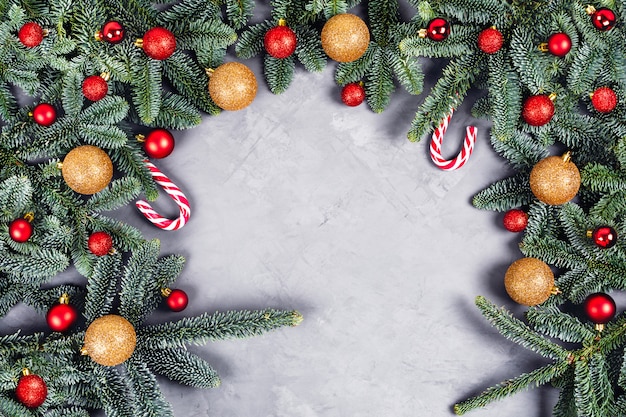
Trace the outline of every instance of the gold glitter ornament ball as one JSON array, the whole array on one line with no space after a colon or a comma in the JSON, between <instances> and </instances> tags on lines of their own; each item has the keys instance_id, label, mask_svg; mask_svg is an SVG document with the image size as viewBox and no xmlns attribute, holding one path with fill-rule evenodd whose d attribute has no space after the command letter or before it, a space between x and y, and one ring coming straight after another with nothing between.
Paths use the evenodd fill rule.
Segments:
<instances>
[{"instance_id":1,"label":"gold glitter ornament ball","mask_svg":"<svg viewBox=\"0 0 626 417\"><path fill-rule=\"evenodd\" d=\"M84 345L81 353L88 356L95 362L104 366L115 366L124 362L132 356L136 346L136 333L134 328L130 322L123 317L112 314L103 316L94 320L86 330L84 338Z\"/></svg>"},{"instance_id":2,"label":"gold glitter ornament ball","mask_svg":"<svg viewBox=\"0 0 626 417\"><path fill-rule=\"evenodd\" d=\"M221 65L215 69L208 71L209 77L209 95L216 105L224 110L231 111L241 110L251 104L255 97L257 92L257 81L253 71L249 69L246 65L236 62L229 62Z\"/></svg>"},{"instance_id":3,"label":"gold glitter ornament ball","mask_svg":"<svg viewBox=\"0 0 626 417\"><path fill-rule=\"evenodd\" d=\"M113 175L113 165L109 156L101 149L95 146L89 145L82 145L70 151L65 157L61 165L61 169L63 177L68 186L77 193L89 195L94 194L107 187L111 180Z\"/></svg>"},{"instance_id":4,"label":"gold glitter ornament ball","mask_svg":"<svg viewBox=\"0 0 626 417\"><path fill-rule=\"evenodd\" d=\"M580 171L577 167L570 159L569 152L562 156L550 156L538 162L533 168L530 175L530 187L533 194L541 201L547 204L554 205L560 205L569 201L575 197L580 187L581 181Z\"/></svg>"},{"instance_id":5,"label":"gold glitter ornament ball","mask_svg":"<svg viewBox=\"0 0 626 417\"><path fill-rule=\"evenodd\" d=\"M536 258L521 258L510 265L505 274L504 282L506 291L511 298L517 303L528 306L532 306L540 304L547 300L550 295L554 293L555 289L555 283L553 273L547 264Z\"/></svg>"},{"instance_id":6,"label":"gold glitter ornament ball","mask_svg":"<svg viewBox=\"0 0 626 417\"><path fill-rule=\"evenodd\" d=\"M360 58L366 51L369 45L370 39L369 29L364 21L356 15L345 13L332 16L325 24L321 33L321 38L322 48L330 58L338 62L351 62Z\"/></svg>"}]
</instances>

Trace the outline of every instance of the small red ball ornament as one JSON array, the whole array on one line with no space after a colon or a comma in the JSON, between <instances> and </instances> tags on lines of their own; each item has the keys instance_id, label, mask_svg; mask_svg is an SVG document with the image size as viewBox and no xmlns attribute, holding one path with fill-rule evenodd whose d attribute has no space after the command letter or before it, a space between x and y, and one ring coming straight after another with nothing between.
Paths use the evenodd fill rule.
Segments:
<instances>
[{"instance_id":1,"label":"small red ball ornament","mask_svg":"<svg viewBox=\"0 0 626 417\"><path fill-rule=\"evenodd\" d=\"M38 24L34 22L28 22L22 26L18 32L18 38L23 45L29 48L35 47L41 44L46 33L42 27Z\"/></svg>"},{"instance_id":2,"label":"small red ball ornament","mask_svg":"<svg viewBox=\"0 0 626 417\"><path fill-rule=\"evenodd\" d=\"M266 51L272 56L279 59L284 59L290 56L295 52L297 44L297 38L295 32L290 28L286 26L286 23L283 19L279 20L278 25L268 30L264 37L264 46Z\"/></svg>"},{"instance_id":3,"label":"small red ball ornament","mask_svg":"<svg viewBox=\"0 0 626 417\"><path fill-rule=\"evenodd\" d=\"M182 290L178 289L172 289L166 288L162 290L162 295L165 297L167 306L171 311L178 312L183 311L187 307L188 303L188 297L186 293Z\"/></svg>"},{"instance_id":4,"label":"small red ball ornament","mask_svg":"<svg viewBox=\"0 0 626 417\"><path fill-rule=\"evenodd\" d=\"M88 77L83 81L82 88L83 95L89 100L94 102L98 101L102 99L107 95L108 91L108 85L107 81L108 77L108 74L101 75L93 75Z\"/></svg>"},{"instance_id":5,"label":"small red ball ornament","mask_svg":"<svg viewBox=\"0 0 626 417\"><path fill-rule=\"evenodd\" d=\"M617 105L617 94L611 88L607 87L600 87L594 91L591 95L591 101L593 106L598 112L603 113L609 113L614 110Z\"/></svg>"},{"instance_id":6,"label":"small red ball ornament","mask_svg":"<svg viewBox=\"0 0 626 417\"><path fill-rule=\"evenodd\" d=\"M45 402L48 393L47 386L42 377L31 373L26 369L24 369L15 390L15 394L18 401L28 408L35 408L40 406Z\"/></svg>"},{"instance_id":7,"label":"small red ball ornament","mask_svg":"<svg viewBox=\"0 0 626 417\"><path fill-rule=\"evenodd\" d=\"M342 88L341 97L343 103L347 105L352 107L360 105L364 101L365 97L365 91L362 82L354 83L350 83L346 85Z\"/></svg>"},{"instance_id":8,"label":"small red ball ornament","mask_svg":"<svg viewBox=\"0 0 626 417\"><path fill-rule=\"evenodd\" d=\"M555 108L552 95L536 95L528 97L523 104L522 116L525 122L532 126L542 126L548 123L552 118L555 112Z\"/></svg>"},{"instance_id":9,"label":"small red ball ornament","mask_svg":"<svg viewBox=\"0 0 626 417\"><path fill-rule=\"evenodd\" d=\"M523 231L526 227L528 223L528 214L524 211L520 209L511 209L506 212L503 218L503 224L506 230L513 232L519 232Z\"/></svg>"},{"instance_id":10,"label":"small red ball ornament","mask_svg":"<svg viewBox=\"0 0 626 417\"><path fill-rule=\"evenodd\" d=\"M616 18L615 13L611 10L607 8L602 8L596 9L592 6L587 7L587 12L591 17L591 21L595 28L601 31L608 31L615 27L616 22Z\"/></svg>"},{"instance_id":11,"label":"small red ball ornament","mask_svg":"<svg viewBox=\"0 0 626 417\"><path fill-rule=\"evenodd\" d=\"M176 48L176 39L173 33L167 29L162 27L154 27L145 32L143 38L137 40L135 44L140 47L142 47L147 56L156 60L164 60L170 57L174 52Z\"/></svg>"},{"instance_id":12,"label":"small red ball ornament","mask_svg":"<svg viewBox=\"0 0 626 417\"><path fill-rule=\"evenodd\" d=\"M57 116L55 108L51 104L47 103L41 103L36 105L31 113L33 119L38 125L45 126L49 126L53 124L56 120Z\"/></svg>"},{"instance_id":13,"label":"small red ball ornament","mask_svg":"<svg viewBox=\"0 0 626 417\"><path fill-rule=\"evenodd\" d=\"M104 41L111 44L117 44L123 41L125 34L125 30L122 24L116 21L108 21L103 25L102 29L95 34L95 38L100 41Z\"/></svg>"},{"instance_id":14,"label":"small red ball ornament","mask_svg":"<svg viewBox=\"0 0 626 417\"><path fill-rule=\"evenodd\" d=\"M585 313L592 322L598 325L603 325L607 323L615 316L616 310L616 304L612 297L604 293L595 293L589 295L584 302L584 309Z\"/></svg>"},{"instance_id":15,"label":"small red ball ornament","mask_svg":"<svg viewBox=\"0 0 626 417\"><path fill-rule=\"evenodd\" d=\"M52 306L46 316L47 323L51 330L57 332L66 332L73 324L77 317L77 311L73 306L69 304L69 298L68 294L63 294L59 299L59 303Z\"/></svg>"},{"instance_id":16,"label":"small red ball ornament","mask_svg":"<svg viewBox=\"0 0 626 417\"><path fill-rule=\"evenodd\" d=\"M425 36L432 40L437 42L445 40L450 34L450 25L448 21L440 17L430 20L425 31Z\"/></svg>"},{"instance_id":17,"label":"small red ball ornament","mask_svg":"<svg viewBox=\"0 0 626 417\"><path fill-rule=\"evenodd\" d=\"M613 247L617 242L618 235L616 231L613 227L607 226L601 226L596 228L592 232L590 229L587 233L587 236L593 239L595 245L603 249L607 249Z\"/></svg>"},{"instance_id":18,"label":"small red ball ornament","mask_svg":"<svg viewBox=\"0 0 626 417\"><path fill-rule=\"evenodd\" d=\"M111 236L107 233L103 231L99 231L91 234L88 239L88 248L91 253L97 256L103 256L108 254L112 251L113 247L113 241Z\"/></svg>"},{"instance_id":19,"label":"small red ball ornament","mask_svg":"<svg viewBox=\"0 0 626 417\"><path fill-rule=\"evenodd\" d=\"M9 235L13 241L20 243L26 242L31 237L33 232L33 228L31 224L32 218L19 218L12 221L9 226Z\"/></svg>"},{"instance_id":20,"label":"small red ball ornament","mask_svg":"<svg viewBox=\"0 0 626 417\"><path fill-rule=\"evenodd\" d=\"M569 53L571 49L572 45L571 38L566 34L561 32L552 34L548 39L547 46L548 51L553 55L559 57L563 57Z\"/></svg>"},{"instance_id":21,"label":"small red ball ornament","mask_svg":"<svg viewBox=\"0 0 626 417\"><path fill-rule=\"evenodd\" d=\"M146 153L150 158L160 159L169 156L175 148L175 140L172 134L168 130L159 128L152 130L145 138L142 134L137 136L137 139L144 142L143 146Z\"/></svg>"},{"instance_id":22,"label":"small red ball ornament","mask_svg":"<svg viewBox=\"0 0 626 417\"><path fill-rule=\"evenodd\" d=\"M502 47L504 42L504 38L501 32L494 27L489 28L485 29L480 33L478 37L477 42L479 49L485 53L489 54L493 54L499 51Z\"/></svg>"}]
</instances>

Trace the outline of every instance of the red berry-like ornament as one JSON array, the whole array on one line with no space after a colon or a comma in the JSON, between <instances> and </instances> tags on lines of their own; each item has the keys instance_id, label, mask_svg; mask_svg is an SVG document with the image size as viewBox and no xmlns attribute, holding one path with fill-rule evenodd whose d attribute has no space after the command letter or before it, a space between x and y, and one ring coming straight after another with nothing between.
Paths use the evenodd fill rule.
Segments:
<instances>
[{"instance_id":1,"label":"red berry-like ornament","mask_svg":"<svg viewBox=\"0 0 626 417\"><path fill-rule=\"evenodd\" d=\"M420 32L420 36L427 37L432 40L437 42L445 40L450 34L450 25L448 21L440 17L432 19L427 25L427 27L424 32Z\"/></svg>"},{"instance_id":2,"label":"red berry-like ornament","mask_svg":"<svg viewBox=\"0 0 626 417\"><path fill-rule=\"evenodd\" d=\"M16 387L15 394L18 401L28 408L35 408L40 406L45 402L48 393L47 386L42 377L30 373L28 369L24 369Z\"/></svg>"},{"instance_id":3,"label":"red berry-like ornament","mask_svg":"<svg viewBox=\"0 0 626 417\"><path fill-rule=\"evenodd\" d=\"M107 233L102 231L98 231L91 234L88 239L88 248L91 253L97 256L103 256L108 254L112 251L113 245L113 241L111 236Z\"/></svg>"},{"instance_id":4,"label":"red berry-like ornament","mask_svg":"<svg viewBox=\"0 0 626 417\"><path fill-rule=\"evenodd\" d=\"M183 311L187 307L188 303L188 297L186 293L182 290L178 289L172 289L166 288L162 290L162 295L165 297L167 306L171 311L178 312Z\"/></svg>"},{"instance_id":5,"label":"red berry-like ornament","mask_svg":"<svg viewBox=\"0 0 626 417\"><path fill-rule=\"evenodd\" d=\"M342 88L341 97L343 103L347 105L352 107L360 105L364 101L365 97L365 91L362 82L354 83L350 83L346 85Z\"/></svg>"},{"instance_id":6,"label":"red berry-like ornament","mask_svg":"<svg viewBox=\"0 0 626 417\"><path fill-rule=\"evenodd\" d=\"M20 243L26 242L31 237L33 232L33 228L31 224L32 218L19 218L12 221L9 226L9 235L13 241Z\"/></svg>"},{"instance_id":7,"label":"red berry-like ornament","mask_svg":"<svg viewBox=\"0 0 626 417\"><path fill-rule=\"evenodd\" d=\"M524 211L520 209L511 209L506 212L503 218L503 224L506 230L513 232L519 232L523 231L526 227L528 223L528 214Z\"/></svg>"},{"instance_id":8,"label":"red berry-like ornament","mask_svg":"<svg viewBox=\"0 0 626 417\"><path fill-rule=\"evenodd\" d=\"M571 38L566 34L561 32L552 34L548 39L547 47L549 52L553 55L559 57L563 57L569 53L571 49L572 45Z\"/></svg>"},{"instance_id":9,"label":"red berry-like ornament","mask_svg":"<svg viewBox=\"0 0 626 417\"><path fill-rule=\"evenodd\" d=\"M611 88L607 87L600 87L594 91L591 95L591 101L593 106L598 112L605 113L609 113L614 110L617 105L617 94Z\"/></svg>"},{"instance_id":10,"label":"red berry-like ornament","mask_svg":"<svg viewBox=\"0 0 626 417\"><path fill-rule=\"evenodd\" d=\"M170 155L174 149L175 145L175 140L172 134L168 130L159 128L153 130L144 138L142 134L137 136L137 139L144 142L144 150L150 158L159 159L164 158Z\"/></svg>"},{"instance_id":11,"label":"red berry-like ornament","mask_svg":"<svg viewBox=\"0 0 626 417\"><path fill-rule=\"evenodd\" d=\"M28 22L22 26L18 32L18 38L23 45L29 48L35 47L42 43L45 33L45 32L40 25L34 22Z\"/></svg>"},{"instance_id":12,"label":"red berry-like ornament","mask_svg":"<svg viewBox=\"0 0 626 417\"><path fill-rule=\"evenodd\" d=\"M268 30L264 37L264 46L267 53L276 58L280 59L284 59L290 56L295 52L297 44L297 38L295 32L290 28L286 26L286 21L282 19L278 21L278 25Z\"/></svg>"},{"instance_id":13,"label":"red berry-like ornament","mask_svg":"<svg viewBox=\"0 0 626 417\"><path fill-rule=\"evenodd\" d=\"M545 95L534 95L536 96L531 96L526 99L523 105L522 116L525 122L532 126L542 126L548 123L555 113L555 107L553 101L553 96Z\"/></svg>"},{"instance_id":14,"label":"red berry-like ornament","mask_svg":"<svg viewBox=\"0 0 626 417\"><path fill-rule=\"evenodd\" d=\"M597 30L604 31L608 31L615 27L616 22L616 18L615 13L611 10L607 8L602 8L596 9L592 6L587 7L587 12L591 17L592 23Z\"/></svg>"},{"instance_id":15,"label":"red berry-like ornament","mask_svg":"<svg viewBox=\"0 0 626 417\"><path fill-rule=\"evenodd\" d=\"M616 304L612 297L604 293L596 293L588 295L584 302L584 309L585 313L591 321L597 325L603 325L609 322L616 314Z\"/></svg>"},{"instance_id":16,"label":"red berry-like ornament","mask_svg":"<svg viewBox=\"0 0 626 417\"><path fill-rule=\"evenodd\" d=\"M173 33L167 29L162 27L155 27L145 32L142 39L139 39L134 43L138 46L143 48L146 55L155 60L164 60L170 57L174 52L176 48L176 39Z\"/></svg>"},{"instance_id":17,"label":"red berry-like ornament","mask_svg":"<svg viewBox=\"0 0 626 417\"><path fill-rule=\"evenodd\" d=\"M478 37L477 42L479 49L485 53L489 54L493 54L499 51L502 47L504 42L504 38L501 32L494 27L489 28L485 29L480 33Z\"/></svg>"},{"instance_id":18,"label":"red berry-like ornament","mask_svg":"<svg viewBox=\"0 0 626 417\"><path fill-rule=\"evenodd\" d=\"M51 104L47 103L41 103L36 105L31 113L33 119L38 125L45 126L50 126L56 121L57 117L56 110Z\"/></svg>"},{"instance_id":19,"label":"red berry-like ornament","mask_svg":"<svg viewBox=\"0 0 626 417\"><path fill-rule=\"evenodd\" d=\"M102 75L93 75L88 77L83 81L82 88L83 95L89 100L94 102L98 101L102 99L107 95L108 91L108 74L104 74Z\"/></svg>"},{"instance_id":20,"label":"red berry-like ornament","mask_svg":"<svg viewBox=\"0 0 626 417\"><path fill-rule=\"evenodd\" d=\"M77 311L73 306L69 304L69 298L68 294L63 294L59 299L59 303L52 306L46 316L47 323L51 330L57 332L66 332L73 324L77 317Z\"/></svg>"},{"instance_id":21,"label":"red berry-like ornament","mask_svg":"<svg viewBox=\"0 0 626 417\"><path fill-rule=\"evenodd\" d=\"M616 231L613 227L607 226L601 226L596 228L592 232L590 229L587 233L587 236L593 239L595 245L603 249L607 249L613 247L617 242L618 235Z\"/></svg>"},{"instance_id":22,"label":"red berry-like ornament","mask_svg":"<svg viewBox=\"0 0 626 417\"><path fill-rule=\"evenodd\" d=\"M112 44L117 44L123 41L125 34L125 30L122 24L116 21L109 21L105 23L100 31L96 32L95 36L96 40L103 41Z\"/></svg>"}]
</instances>

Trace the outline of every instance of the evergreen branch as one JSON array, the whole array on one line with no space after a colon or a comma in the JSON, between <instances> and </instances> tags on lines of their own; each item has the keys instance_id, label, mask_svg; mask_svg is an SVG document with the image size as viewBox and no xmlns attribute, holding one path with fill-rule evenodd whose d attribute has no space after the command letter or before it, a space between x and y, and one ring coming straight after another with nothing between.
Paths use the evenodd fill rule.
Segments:
<instances>
[{"instance_id":1,"label":"evergreen branch","mask_svg":"<svg viewBox=\"0 0 626 417\"><path fill-rule=\"evenodd\" d=\"M118 169L139 180L141 184L141 187L149 201L153 201L157 199L159 194L155 182L152 177L144 162L144 157L135 150L140 147L135 143L133 142L128 142L126 147L119 149L112 150L110 155L112 160L116 165Z\"/></svg>"},{"instance_id":2,"label":"evergreen branch","mask_svg":"<svg viewBox=\"0 0 626 417\"><path fill-rule=\"evenodd\" d=\"M166 128L182 130L198 126L202 121L200 113L184 96L179 95L168 92L165 92L162 101L159 114L155 120L154 125Z\"/></svg>"},{"instance_id":3,"label":"evergreen branch","mask_svg":"<svg viewBox=\"0 0 626 417\"><path fill-rule=\"evenodd\" d=\"M6 416L17 417L32 417L32 415L28 409L24 406L11 398L3 394L0 394L0 413Z\"/></svg>"},{"instance_id":4,"label":"evergreen branch","mask_svg":"<svg viewBox=\"0 0 626 417\"><path fill-rule=\"evenodd\" d=\"M235 29L239 29L244 27L250 17L252 17L252 10L254 7L254 0L224 0L226 7L226 15L230 23Z\"/></svg>"},{"instance_id":5,"label":"evergreen branch","mask_svg":"<svg viewBox=\"0 0 626 417\"><path fill-rule=\"evenodd\" d=\"M107 416L124 417L136 417L133 405L133 398L128 398L128 389L125 379L119 374L115 368L94 365L92 378L91 382L101 401L104 410Z\"/></svg>"},{"instance_id":6,"label":"evergreen branch","mask_svg":"<svg viewBox=\"0 0 626 417\"><path fill-rule=\"evenodd\" d=\"M474 196L472 202L474 206L480 209L499 211L505 211L511 208L523 206L532 202L534 198L532 195L528 182L528 174L518 173L510 177L496 182Z\"/></svg>"},{"instance_id":7,"label":"evergreen branch","mask_svg":"<svg viewBox=\"0 0 626 417\"><path fill-rule=\"evenodd\" d=\"M391 69L384 49L377 47L373 55L371 65L365 85L366 96L368 104L375 113L382 113L389 104L391 95L395 89L393 81Z\"/></svg>"},{"instance_id":8,"label":"evergreen branch","mask_svg":"<svg viewBox=\"0 0 626 417\"><path fill-rule=\"evenodd\" d=\"M163 65L161 61L153 60L136 53L134 57L136 63L133 67L131 90L133 103L136 108L141 121L147 124L151 124L158 115L160 111L161 99L161 70Z\"/></svg>"},{"instance_id":9,"label":"evergreen branch","mask_svg":"<svg viewBox=\"0 0 626 417\"><path fill-rule=\"evenodd\" d=\"M146 417L173 417L173 412L170 405L163 396L159 388L155 377L146 366L139 354L135 353L126 363L127 374L130 387L134 395L135 401L134 400L135 415L140 415Z\"/></svg>"},{"instance_id":10,"label":"evergreen branch","mask_svg":"<svg viewBox=\"0 0 626 417\"><path fill-rule=\"evenodd\" d=\"M95 319L112 311L118 283L117 276L119 270L121 266L121 257L118 255L109 255L99 258L94 264L93 271L89 278L87 286L87 293L83 315L87 323L91 323Z\"/></svg>"},{"instance_id":11,"label":"evergreen branch","mask_svg":"<svg viewBox=\"0 0 626 417\"><path fill-rule=\"evenodd\" d=\"M274 26L269 20L264 21L264 22L251 26L241 33L235 47L235 51L237 56L242 59L248 59L253 57L264 51L264 37L266 32Z\"/></svg>"},{"instance_id":12,"label":"evergreen branch","mask_svg":"<svg viewBox=\"0 0 626 417\"><path fill-rule=\"evenodd\" d=\"M264 74L270 91L274 94L281 94L287 90L293 79L295 67L295 62L293 56L282 59L275 58L268 54L266 54L264 58Z\"/></svg>"},{"instance_id":13,"label":"evergreen branch","mask_svg":"<svg viewBox=\"0 0 626 417\"><path fill-rule=\"evenodd\" d=\"M418 95L422 92L424 84L425 75L418 64L417 60L402 55L394 50L387 50L387 58L396 78L409 94Z\"/></svg>"},{"instance_id":14,"label":"evergreen branch","mask_svg":"<svg viewBox=\"0 0 626 417\"><path fill-rule=\"evenodd\" d=\"M298 59L303 65L308 72L322 72L326 66L327 58L321 46L321 41L318 32L311 28L299 26L294 29L297 37L297 44L295 52L294 52Z\"/></svg>"},{"instance_id":15,"label":"evergreen branch","mask_svg":"<svg viewBox=\"0 0 626 417\"><path fill-rule=\"evenodd\" d=\"M596 335L589 327L581 322L577 318L563 312L553 306L546 307L540 306L538 307L532 307L527 311L526 316L531 326L537 331L545 334L551 337L556 337L565 342L577 343L581 343L586 340L591 340Z\"/></svg>"},{"instance_id":16,"label":"evergreen branch","mask_svg":"<svg viewBox=\"0 0 626 417\"><path fill-rule=\"evenodd\" d=\"M119 313L135 326L139 324L144 315L145 299L148 295L155 292L152 284L161 242L157 240L152 240L144 243L137 249L133 252L131 257L127 262L121 282L120 300Z\"/></svg>"},{"instance_id":17,"label":"evergreen branch","mask_svg":"<svg viewBox=\"0 0 626 417\"><path fill-rule=\"evenodd\" d=\"M173 381L189 386L197 388L214 388L220 386L221 382L218 374L209 364L199 357L183 349L175 348L165 348L152 350L147 349L141 351L147 365L157 373L162 375Z\"/></svg>"},{"instance_id":18,"label":"evergreen branch","mask_svg":"<svg viewBox=\"0 0 626 417\"><path fill-rule=\"evenodd\" d=\"M335 74L335 82L342 86L352 82L357 82L362 80L367 73L371 71L375 60L380 53L380 49L375 43L370 43L369 47L361 57L355 61L338 64Z\"/></svg>"},{"instance_id":19,"label":"evergreen branch","mask_svg":"<svg viewBox=\"0 0 626 417\"><path fill-rule=\"evenodd\" d=\"M130 201L138 196L141 191L141 184L138 179L130 177L124 177L112 181L108 187L90 197L84 207L87 212L97 212L113 210L126 206Z\"/></svg>"},{"instance_id":20,"label":"evergreen branch","mask_svg":"<svg viewBox=\"0 0 626 417\"><path fill-rule=\"evenodd\" d=\"M80 120L82 123L94 125L113 125L119 123L127 117L129 109L129 105L122 97L109 95L98 101L88 106L81 115Z\"/></svg>"},{"instance_id":21,"label":"evergreen branch","mask_svg":"<svg viewBox=\"0 0 626 417\"><path fill-rule=\"evenodd\" d=\"M221 111L210 99L208 91L207 84L199 81L207 79L205 72L198 66L187 56L181 52L176 52L164 62L164 71L168 78L179 93L183 95L199 108L204 111L210 114L217 114Z\"/></svg>"}]
</instances>

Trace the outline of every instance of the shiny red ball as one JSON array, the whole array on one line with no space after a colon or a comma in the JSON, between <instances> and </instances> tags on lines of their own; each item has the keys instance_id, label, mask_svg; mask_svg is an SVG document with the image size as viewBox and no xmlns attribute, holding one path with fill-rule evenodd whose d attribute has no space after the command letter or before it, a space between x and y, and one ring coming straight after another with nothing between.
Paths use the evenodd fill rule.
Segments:
<instances>
[{"instance_id":1,"label":"shiny red ball","mask_svg":"<svg viewBox=\"0 0 626 417\"><path fill-rule=\"evenodd\" d=\"M499 51L502 47L504 42L504 38L501 32L494 28L487 28L480 33L478 37L477 42L479 49L485 53L489 54L493 54Z\"/></svg>"},{"instance_id":2,"label":"shiny red ball","mask_svg":"<svg viewBox=\"0 0 626 417\"><path fill-rule=\"evenodd\" d=\"M21 376L16 387L15 394L18 401L28 408L35 408L40 406L43 404L47 397L48 392L46 383L40 376L32 374Z\"/></svg>"},{"instance_id":3,"label":"shiny red ball","mask_svg":"<svg viewBox=\"0 0 626 417\"><path fill-rule=\"evenodd\" d=\"M591 236L596 246L601 248L606 249L613 247L617 242L617 233L615 229L609 226L600 226L593 230Z\"/></svg>"},{"instance_id":4,"label":"shiny red ball","mask_svg":"<svg viewBox=\"0 0 626 417\"><path fill-rule=\"evenodd\" d=\"M22 26L18 32L18 38L23 45L29 48L37 46L43 41L44 36L44 32L41 26L34 22L28 22Z\"/></svg>"},{"instance_id":5,"label":"shiny red ball","mask_svg":"<svg viewBox=\"0 0 626 417\"><path fill-rule=\"evenodd\" d=\"M450 34L450 26L449 22L442 18L434 18L428 23L427 28L427 37L434 41L442 41L446 39Z\"/></svg>"},{"instance_id":6,"label":"shiny red ball","mask_svg":"<svg viewBox=\"0 0 626 417\"><path fill-rule=\"evenodd\" d=\"M107 95L108 91L108 84L106 80L100 76L96 75L93 75L86 78L85 79L82 84L82 91L84 96L89 100L94 102L98 101L102 99Z\"/></svg>"},{"instance_id":7,"label":"shiny red ball","mask_svg":"<svg viewBox=\"0 0 626 417\"><path fill-rule=\"evenodd\" d=\"M599 8L592 13L591 18L593 24L595 28L601 31L609 31L615 26L616 22L616 18L615 13L611 10L607 8Z\"/></svg>"},{"instance_id":8,"label":"shiny red ball","mask_svg":"<svg viewBox=\"0 0 626 417\"><path fill-rule=\"evenodd\" d=\"M523 104L522 116L525 122L532 126L542 126L548 123L552 118L555 112L555 107L553 102L548 95L537 95L528 97Z\"/></svg>"},{"instance_id":9,"label":"shiny red ball","mask_svg":"<svg viewBox=\"0 0 626 417\"><path fill-rule=\"evenodd\" d=\"M548 50L551 54L559 57L563 57L569 53L571 49L572 45L571 38L567 34L559 32L551 35L548 39Z\"/></svg>"},{"instance_id":10,"label":"shiny red ball","mask_svg":"<svg viewBox=\"0 0 626 417\"><path fill-rule=\"evenodd\" d=\"M365 97L365 91L363 86L359 83L349 83L342 88L341 97L343 103L347 105L352 107L360 105L364 101Z\"/></svg>"},{"instance_id":11,"label":"shiny red ball","mask_svg":"<svg viewBox=\"0 0 626 417\"><path fill-rule=\"evenodd\" d=\"M172 134L167 129L153 129L146 137L144 143L144 150L149 157L157 159L164 158L170 155L174 149L175 145L175 140Z\"/></svg>"},{"instance_id":12,"label":"shiny red ball","mask_svg":"<svg viewBox=\"0 0 626 417\"><path fill-rule=\"evenodd\" d=\"M598 112L605 113L609 113L614 110L617 105L617 95L614 90L608 87L600 87L594 91L591 97L591 101L593 106Z\"/></svg>"},{"instance_id":13,"label":"shiny red ball","mask_svg":"<svg viewBox=\"0 0 626 417\"><path fill-rule=\"evenodd\" d=\"M158 60L164 60L170 57L174 53L176 46L176 39L173 33L167 29L162 27L155 27L146 31L143 37L143 48L145 53L151 58Z\"/></svg>"},{"instance_id":14,"label":"shiny red ball","mask_svg":"<svg viewBox=\"0 0 626 417\"><path fill-rule=\"evenodd\" d=\"M57 332L63 332L69 329L75 321L77 317L76 309L72 305L66 304L56 304L51 307L46 316L47 323L51 330Z\"/></svg>"},{"instance_id":15,"label":"shiny red ball","mask_svg":"<svg viewBox=\"0 0 626 417\"><path fill-rule=\"evenodd\" d=\"M506 230L513 232L519 232L523 231L526 227L528 223L528 214L524 211L520 209L511 209L506 212L503 218L503 224Z\"/></svg>"},{"instance_id":16,"label":"shiny red ball","mask_svg":"<svg viewBox=\"0 0 626 417\"><path fill-rule=\"evenodd\" d=\"M584 302L584 310L589 319L596 324L606 324L616 315L616 304L612 297L604 293L594 293L587 297Z\"/></svg>"},{"instance_id":17,"label":"shiny red ball","mask_svg":"<svg viewBox=\"0 0 626 417\"><path fill-rule=\"evenodd\" d=\"M101 30L97 34L98 39L105 41L111 44L117 44L123 41L125 34L125 30L122 24L116 21L107 21L103 26Z\"/></svg>"},{"instance_id":18,"label":"shiny red ball","mask_svg":"<svg viewBox=\"0 0 626 417\"><path fill-rule=\"evenodd\" d=\"M12 240L16 242L21 243L25 242L32 236L33 230L31 223L24 219L20 218L11 222L9 226L9 234Z\"/></svg>"},{"instance_id":19,"label":"shiny red ball","mask_svg":"<svg viewBox=\"0 0 626 417\"><path fill-rule=\"evenodd\" d=\"M264 46L266 51L272 56L279 59L283 59L289 57L295 52L297 44L297 40L295 32L290 27L279 25L268 30L264 37Z\"/></svg>"},{"instance_id":20,"label":"shiny red ball","mask_svg":"<svg viewBox=\"0 0 626 417\"><path fill-rule=\"evenodd\" d=\"M110 253L113 247L113 241L111 236L107 233L102 231L98 231L91 234L88 239L88 248L91 253L97 256L102 256L106 255Z\"/></svg>"},{"instance_id":21,"label":"shiny red ball","mask_svg":"<svg viewBox=\"0 0 626 417\"><path fill-rule=\"evenodd\" d=\"M40 103L33 108L32 115L34 121L38 124L42 126L49 126L53 124L56 120L57 116L55 108L51 104L45 103Z\"/></svg>"},{"instance_id":22,"label":"shiny red ball","mask_svg":"<svg viewBox=\"0 0 626 417\"><path fill-rule=\"evenodd\" d=\"M182 290L178 289L173 289L169 295L167 296L166 301L168 307L171 311L178 312L183 311L187 307L188 303L188 297L186 293Z\"/></svg>"}]
</instances>

